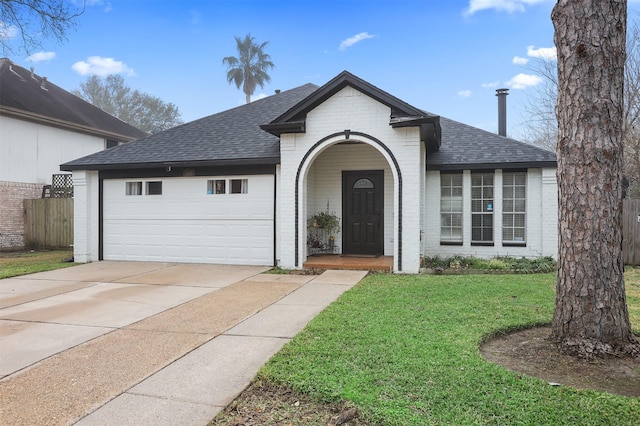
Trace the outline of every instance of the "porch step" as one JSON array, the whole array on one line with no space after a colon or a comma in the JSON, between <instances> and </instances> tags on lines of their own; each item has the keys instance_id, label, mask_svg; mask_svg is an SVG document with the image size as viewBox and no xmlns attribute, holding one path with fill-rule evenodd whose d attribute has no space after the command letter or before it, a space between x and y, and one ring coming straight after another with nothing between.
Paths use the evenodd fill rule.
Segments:
<instances>
[{"instance_id":1,"label":"porch step","mask_svg":"<svg viewBox=\"0 0 640 426\"><path fill-rule=\"evenodd\" d=\"M347 270L357 270L380 271L388 272L392 271L393 265L393 256L365 257L343 257L340 255L314 255L308 257L306 262L302 265L306 269L324 269Z\"/></svg>"}]
</instances>

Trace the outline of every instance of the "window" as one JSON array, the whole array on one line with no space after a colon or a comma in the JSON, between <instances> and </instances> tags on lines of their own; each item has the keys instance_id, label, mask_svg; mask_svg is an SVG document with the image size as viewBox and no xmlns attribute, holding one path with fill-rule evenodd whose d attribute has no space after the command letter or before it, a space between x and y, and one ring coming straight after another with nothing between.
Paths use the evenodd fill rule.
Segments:
<instances>
[{"instance_id":1,"label":"window","mask_svg":"<svg viewBox=\"0 0 640 426\"><path fill-rule=\"evenodd\" d=\"M162 193L162 181L148 181L150 182L146 182L146 195L161 195Z\"/></svg>"},{"instance_id":2,"label":"window","mask_svg":"<svg viewBox=\"0 0 640 426\"><path fill-rule=\"evenodd\" d=\"M462 183L463 181L462 174L441 174L441 202L440 206L441 218L441 228L440 237L441 243L462 243L463 239L462 232L462 216L463 196Z\"/></svg>"},{"instance_id":3,"label":"window","mask_svg":"<svg viewBox=\"0 0 640 426\"><path fill-rule=\"evenodd\" d=\"M126 195L129 196L142 195L142 182L126 182Z\"/></svg>"},{"instance_id":4,"label":"window","mask_svg":"<svg viewBox=\"0 0 640 426\"><path fill-rule=\"evenodd\" d=\"M353 186L354 189L372 189L375 187L374 186L373 182L369 179L365 178L361 178L356 181Z\"/></svg>"},{"instance_id":5,"label":"window","mask_svg":"<svg viewBox=\"0 0 640 426\"><path fill-rule=\"evenodd\" d=\"M119 144L117 140L107 139L106 142L106 148L108 149L114 147L119 145L117 144Z\"/></svg>"},{"instance_id":6,"label":"window","mask_svg":"<svg viewBox=\"0 0 640 426\"><path fill-rule=\"evenodd\" d=\"M232 194L243 194L247 193L248 180L246 179L231 179L230 182L231 191L229 192Z\"/></svg>"},{"instance_id":7,"label":"window","mask_svg":"<svg viewBox=\"0 0 640 426\"><path fill-rule=\"evenodd\" d=\"M503 243L525 244L526 240L526 184L527 176L526 172L510 172L503 174Z\"/></svg>"},{"instance_id":8,"label":"window","mask_svg":"<svg viewBox=\"0 0 640 426\"><path fill-rule=\"evenodd\" d=\"M227 181L223 179L219 179L211 180L211 179L207 181L207 194L226 194L227 192Z\"/></svg>"},{"instance_id":9,"label":"window","mask_svg":"<svg viewBox=\"0 0 640 426\"><path fill-rule=\"evenodd\" d=\"M493 244L493 238L493 173L471 173L471 187L472 193L471 197L472 211L472 235L471 242L482 244Z\"/></svg>"}]
</instances>

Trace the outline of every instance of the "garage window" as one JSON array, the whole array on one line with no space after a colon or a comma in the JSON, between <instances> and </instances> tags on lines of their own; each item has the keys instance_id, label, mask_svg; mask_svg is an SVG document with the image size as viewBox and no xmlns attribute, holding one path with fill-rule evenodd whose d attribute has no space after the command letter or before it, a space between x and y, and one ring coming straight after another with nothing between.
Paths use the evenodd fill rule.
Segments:
<instances>
[{"instance_id":1,"label":"garage window","mask_svg":"<svg viewBox=\"0 0 640 426\"><path fill-rule=\"evenodd\" d=\"M162 181L150 181L146 182L146 195L161 195L162 193Z\"/></svg>"},{"instance_id":2,"label":"garage window","mask_svg":"<svg viewBox=\"0 0 640 426\"><path fill-rule=\"evenodd\" d=\"M126 182L126 195L129 196L142 195L142 182Z\"/></svg>"},{"instance_id":3,"label":"garage window","mask_svg":"<svg viewBox=\"0 0 640 426\"><path fill-rule=\"evenodd\" d=\"M246 179L231 179L230 182L231 190L230 194L244 194L248 192L248 180Z\"/></svg>"},{"instance_id":4,"label":"garage window","mask_svg":"<svg viewBox=\"0 0 640 426\"><path fill-rule=\"evenodd\" d=\"M208 180L207 183L207 194L225 194L226 192L226 180L222 179L218 179L214 180Z\"/></svg>"}]
</instances>

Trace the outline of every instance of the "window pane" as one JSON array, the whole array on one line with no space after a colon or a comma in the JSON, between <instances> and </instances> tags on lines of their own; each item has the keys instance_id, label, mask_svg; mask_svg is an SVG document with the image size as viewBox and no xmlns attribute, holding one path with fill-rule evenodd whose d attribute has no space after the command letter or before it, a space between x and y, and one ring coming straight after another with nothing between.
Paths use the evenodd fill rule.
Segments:
<instances>
[{"instance_id":1,"label":"window pane","mask_svg":"<svg viewBox=\"0 0 640 426\"><path fill-rule=\"evenodd\" d=\"M516 227L524 228L525 224L525 215L519 214L515 215L513 215L513 225Z\"/></svg>"},{"instance_id":2,"label":"window pane","mask_svg":"<svg viewBox=\"0 0 640 426\"><path fill-rule=\"evenodd\" d=\"M526 184L526 173L522 172L518 173L514 173L514 182L516 185L520 185L525 186Z\"/></svg>"},{"instance_id":3,"label":"window pane","mask_svg":"<svg viewBox=\"0 0 640 426\"><path fill-rule=\"evenodd\" d=\"M146 182L146 194L149 195L161 195L162 193L162 181L148 181L150 182Z\"/></svg>"},{"instance_id":4,"label":"window pane","mask_svg":"<svg viewBox=\"0 0 640 426\"><path fill-rule=\"evenodd\" d=\"M504 214L503 217L503 226L508 227L512 227L513 225L514 219L512 214Z\"/></svg>"},{"instance_id":5,"label":"window pane","mask_svg":"<svg viewBox=\"0 0 640 426\"><path fill-rule=\"evenodd\" d=\"M514 188L515 194L515 198L519 198L524 199L526 196L526 188L523 186L518 186Z\"/></svg>"},{"instance_id":6,"label":"window pane","mask_svg":"<svg viewBox=\"0 0 640 426\"><path fill-rule=\"evenodd\" d=\"M506 212L513 212L513 200L509 199L505 199L504 201L503 199L503 211Z\"/></svg>"},{"instance_id":7,"label":"window pane","mask_svg":"<svg viewBox=\"0 0 640 426\"><path fill-rule=\"evenodd\" d=\"M226 180L222 179L218 179L214 180L208 180L207 185L207 194L225 194L226 192Z\"/></svg>"},{"instance_id":8,"label":"window pane","mask_svg":"<svg viewBox=\"0 0 640 426\"><path fill-rule=\"evenodd\" d=\"M505 199L508 198L513 198L513 187L511 186L504 186L503 189L503 196Z\"/></svg>"},{"instance_id":9,"label":"window pane","mask_svg":"<svg viewBox=\"0 0 640 426\"><path fill-rule=\"evenodd\" d=\"M126 195L142 195L142 182L126 182Z\"/></svg>"},{"instance_id":10,"label":"window pane","mask_svg":"<svg viewBox=\"0 0 640 426\"><path fill-rule=\"evenodd\" d=\"M231 179L230 182L231 190L230 194L240 194L247 193L247 186L248 180L246 179Z\"/></svg>"},{"instance_id":11,"label":"window pane","mask_svg":"<svg viewBox=\"0 0 640 426\"><path fill-rule=\"evenodd\" d=\"M510 229L506 228L508 229L503 229L503 240L508 241L512 241L513 239L513 229Z\"/></svg>"},{"instance_id":12,"label":"window pane","mask_svg":"<svg viewBox=\"0 0 640 426\"><path fill-rule=\"evenodd\" d=\"M353 188L356 189L361 189L374 188L374 185L372 181L366 178L362 178L358 180L353 184Z\"/></svg>"},{"instance_id":13,"label":"window pane","mask_svg":"<svg viewBox=\"0 0 640 426\"><path fill-rule=\"evenodd\" d=\"M525 200L516 200L514 203L514 210L517 212L525 212L525 204L526 206Z\"/></svg>"}]
</instances>

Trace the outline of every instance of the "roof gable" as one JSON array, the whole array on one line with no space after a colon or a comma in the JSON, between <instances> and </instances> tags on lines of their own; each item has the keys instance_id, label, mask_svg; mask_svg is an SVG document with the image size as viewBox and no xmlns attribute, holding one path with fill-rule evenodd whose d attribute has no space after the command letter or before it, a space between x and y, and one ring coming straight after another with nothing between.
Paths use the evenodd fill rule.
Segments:
<instances>
[{"instance_id":1,"label":"roof gable","mask_svg":"<svg viewBox=\"0 0 640 426\"><path fill-rule=\"evenodd\" d=\"M279 137L283 133L304 133L306 129L306 117L309 112L346 87L349 86L377 101L391 108L391 114L389 124L393 127L406 127L415 126L421 128L421 138L427 145L428 151L436 151L440 145L440 133L439 116L427 113L405 102L347 71L343 71L312 94L269 123L259 126L264 130Z\"/></svg>"},{"instance_id":2,"label":"roof gable","mask_svg":"<svg viewBox=\"0 0 640 426\"><path fill-rule=\"evenodd\" d=\"M8 58L2 58L0 62L0 114L37 122L44 124L115 139L122 141L128 141L146 136L146 133L126 123L84 100L20 66L13 63Z\"/></svg>"}]
</instances>

